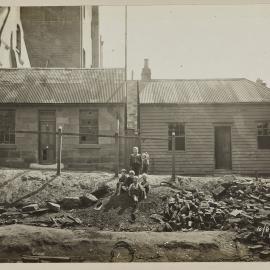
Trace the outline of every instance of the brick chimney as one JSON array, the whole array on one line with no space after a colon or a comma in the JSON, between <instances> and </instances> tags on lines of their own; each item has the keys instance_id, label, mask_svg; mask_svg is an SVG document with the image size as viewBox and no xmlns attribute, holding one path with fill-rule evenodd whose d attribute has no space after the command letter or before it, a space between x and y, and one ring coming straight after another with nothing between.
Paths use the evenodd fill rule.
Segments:
<instances>
[{"instance_id":1,"label":"brick chimney","mask_svg":"<svg viewBox=\"0 0 270 270\"><path fill-rule=\"evenodd\" d=\"M141 80L144 81L150 81L151 79L151 69L149 67L149 61L146 57L146 59L144 59L144 66L142 70L141 76Z\"/></svg>"}]
</instances>

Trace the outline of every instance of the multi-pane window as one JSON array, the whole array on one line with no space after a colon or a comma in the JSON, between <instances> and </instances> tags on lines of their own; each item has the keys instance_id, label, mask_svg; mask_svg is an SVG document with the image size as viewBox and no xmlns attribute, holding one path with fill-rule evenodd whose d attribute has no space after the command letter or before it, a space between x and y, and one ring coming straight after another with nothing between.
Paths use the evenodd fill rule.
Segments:
<instances>
[{"instance_id":1,"label":"multi-pane window","mask_svg":"<svg viewBox=\"0 0 270 270\"><path fill-rule=\"evenodd\" d=\"M15 111L11 110L0 110L0 144L15 144Z\"/></svg>"},{"instance_id":2,"label":"multi-pane window","mask_svg":"<svg viewBox=\"0 0 270 270\"><path fill-rule=\"evenodd\" d=\"M257 136L258 148L261 149L270 149L270 122L262 122L257 124Z\"/></svg>"},{"instance_id":3,"label":"multi-pane window","mask_svg":"<svg viewBox=\"0 0 270 270\"><path fill-rule=\"evenodd\" d=\"M168 135L169 139L168 144L168 149L171 150L172 150L172 133L175 132L175 150L185 150L185 125L180 123L172 123L168 125Z\"/></svg>"},{"instance_id":4,"label":"multi-pane window","mask_svg":"<svg viewBox=\"0 0 270 270\"><path fill-rule=\"evenodd\" d=\"M80 110L79 122L80 126L79 128L80 132L80 144L98 144L98 110Z\"/></svg>"}]
</instances>

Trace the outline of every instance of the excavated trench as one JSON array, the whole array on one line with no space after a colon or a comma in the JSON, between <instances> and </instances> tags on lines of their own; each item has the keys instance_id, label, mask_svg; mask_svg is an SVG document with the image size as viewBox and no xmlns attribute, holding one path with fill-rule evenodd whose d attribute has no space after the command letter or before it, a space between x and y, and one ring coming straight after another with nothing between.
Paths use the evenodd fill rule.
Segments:
<instances>
[{"instance_id":1,"label":"excavated trench","mask_svg":"<svg viewBox=\"0 0 270 270\"><path fill-rule=\"evenodd\" d=\"M239 261L248 260L249 256L247 248L234 242L235 234L230 232L213 231L183 232L165 232L161 233L153 232L121 232L101 231L97 232L90 229L78 229L72 230L64 229L46 228L23 225L11 225L0 227L0 246L1 262L35 261L44 262L48 261L71 262L127 262L131 261L136 262L191 262L235 261Z\"/></svg>"}]
</instances>

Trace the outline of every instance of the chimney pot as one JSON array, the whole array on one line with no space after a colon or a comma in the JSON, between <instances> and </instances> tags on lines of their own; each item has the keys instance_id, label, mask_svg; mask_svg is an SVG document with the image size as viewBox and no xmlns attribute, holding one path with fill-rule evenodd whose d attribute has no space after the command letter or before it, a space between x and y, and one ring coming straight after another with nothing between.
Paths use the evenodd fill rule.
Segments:
<instances>
[{"instance_id":1,"label":"chimney pot","mask_svg":"<svg viewBox=\"0 0 270 270\"><path fill-rule=\"evenodd\" d=\"M144 81L150 81L151 79L151 69L149 67L149 60L150 59L146 58L144 60L144 66L142 70L141 76L141 80Z\"/></svg>"}]
</instances>

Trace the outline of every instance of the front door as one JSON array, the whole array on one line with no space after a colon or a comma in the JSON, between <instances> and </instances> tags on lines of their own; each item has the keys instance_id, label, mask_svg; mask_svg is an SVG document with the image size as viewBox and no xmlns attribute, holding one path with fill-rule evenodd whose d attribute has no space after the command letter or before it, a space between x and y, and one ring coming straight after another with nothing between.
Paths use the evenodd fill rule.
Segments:
<instances>
[{"instance_id":1,"label":"front door","mask_svg":"<svg viewBox=\"0 0 270 270\"><path fill-rule=\"evenodd\" d=\"M218 126L216 127L215 128L215 161L216 169L226 169L230 170L231 168L231 127L229 126Z\"/></svg>"},{"instance_id":2,"label":"front door","mask_svg":"<svg viewBox=\"0 0 270 270\"><path fill-rule=\"evenodd\" d=\"M40 133L39 138L39 160L41 164L54 164L56 161L56 135L54 134L44 134ZM56 120L55 111L40 111L39 114L39 128L40 132L56 132Z\"/></svg>"}]
</instances>

